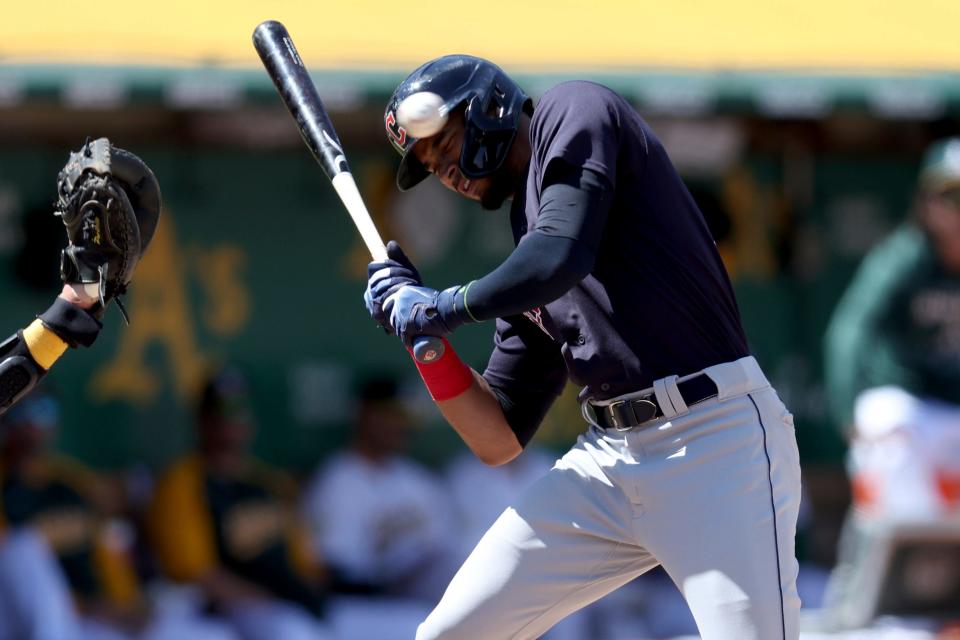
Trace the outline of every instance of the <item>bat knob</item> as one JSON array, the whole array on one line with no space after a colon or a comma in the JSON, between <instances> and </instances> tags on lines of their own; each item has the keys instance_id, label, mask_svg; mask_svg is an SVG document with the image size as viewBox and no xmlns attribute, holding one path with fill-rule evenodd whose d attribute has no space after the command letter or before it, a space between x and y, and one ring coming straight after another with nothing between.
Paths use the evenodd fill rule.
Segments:
<instances>
[{"instance_id":1,"label":"bat knob","mask_svg":"<svg viewBox=\"0 0 960 640\"><path fill-rule=\"evenodd\" d=\"M414 339L412 349L414 358L419 362L423 364L428 364L437 360L444 354L445 348L443 342L440 338L432 337L422 336Z\"/></svg>"}]
</instances>

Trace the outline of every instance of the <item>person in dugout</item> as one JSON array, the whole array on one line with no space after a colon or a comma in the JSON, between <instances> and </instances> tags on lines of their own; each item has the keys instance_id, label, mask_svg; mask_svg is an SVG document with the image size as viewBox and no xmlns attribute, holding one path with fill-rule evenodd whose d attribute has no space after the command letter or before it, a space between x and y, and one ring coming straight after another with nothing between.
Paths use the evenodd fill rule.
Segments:
<instances>
[{"instance_id":1,"label":"person in dugout","mask_svg":"<svg viewBox=\"0 0 960 640\"><path fill-rule=\"evenodd\" d=\"M210 607L225 617L243 640L315 640L359 638L408 639L413 631L396 625L387 611L380 615L349 603L329 600L328 573L321 559L312 552L307 525L297 516L298 488L287 475L256 459L249 451L256 428L250 386L241 371L227 367L211 377L201 393L196 420L197 436L195 450L173 462L159 480L147 518L152 544L162 570L174 580L198 586Z\"/></svg>"},{"instance_id":2,"label":"person in dugout","mask_svg":"<svg viewBox=\"0 0 960 640\"><path fill-rule=\"evenodd\" d=\"M280 473L255 460L248 451L254 431L253 414L247 399L247 382L237 370L227 369L212 377L205 385L198 405L196 449L171 464L158 481L147 519L151 542L161 569L169 578L199 586L205 599L245 638L256 639L328 637L322 623L323 605L322 572L309 556L305 538L301 541L289 508L295 496L295 487Z\"/></svg>"},{"instance_id":3,"label":"person in dugout","mask_svg":"<svg viewBox=\"0 0 960 640\"><path fill-rule=\"evenodd\" d=\"M1 609L9 612L2 625L12 638L77 640L231 640L232 636L221 624L186 611L176 612L152 608L132 563L129 530L116 515L120 509L120 494L102 476L73 459L52 450L60 418L59 402L49 393L36 392L11 409L2 419L2 443L0 447L0 528L11 540L11 552L0 552L0 573L16 583L9 589L0 589ZM33 552L38 543L48 547L57 564L51 568L30 560L47 552ZM38 534L36 543L23 544L23 534Z\"/></svg>"},{"instance_id":4,"label":"person in dugout","mask_svg":"<svg viewBox=\"0 0 960 640\"><path fill-rule=\"evenodd\" d=\"M837 423L850 427L849 463L855 508L863 515L891 519L941 518L960 511L960 255L960 136L930 144L922 160L913 214L867 255L834 312L825 337L826 386Z\"/></svg>"}]
</instances>

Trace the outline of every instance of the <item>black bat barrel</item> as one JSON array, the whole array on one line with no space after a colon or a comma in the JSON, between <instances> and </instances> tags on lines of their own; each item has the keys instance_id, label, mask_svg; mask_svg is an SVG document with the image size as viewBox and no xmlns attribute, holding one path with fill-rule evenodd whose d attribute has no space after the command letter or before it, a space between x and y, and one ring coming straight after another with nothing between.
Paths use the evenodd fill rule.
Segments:
<instances>
[{"instance_id":1,"label":"black bat barrel","mask_svg":"<svg viewBox=\"0 0 960 640\"><path fill-rule=\"evenodd\" d=\"M338 137L314 84L286 28L279 22L270 20L258 25L253 34L253 44L285 104L293 117L306 144L328 177L332 178L342 172L350 172Z\"/></svg>"}]
</instances>

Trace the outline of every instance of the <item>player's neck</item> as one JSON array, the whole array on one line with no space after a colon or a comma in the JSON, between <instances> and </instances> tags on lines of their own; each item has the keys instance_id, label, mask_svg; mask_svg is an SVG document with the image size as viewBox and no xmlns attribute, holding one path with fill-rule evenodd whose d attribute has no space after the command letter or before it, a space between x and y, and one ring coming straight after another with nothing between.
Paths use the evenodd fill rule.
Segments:
<instances>
[{"instance_id":1,"label":"player's neck","mask_svg":"<svg viewBox=\"0 0 960 640\"><path fill-rule=\"evenodd\" d=\"M507 157L506 162L511 175L515 177L517 182L521 182L527 170L531 156L531 150L529 138L530 121L530 117L525 114L520 119L516 136Z\"/></svg>"},{"instance_id":2,"label":"player's neck","mask_svg":"<svg viewBox=\"0 0 960 640\"><path fill-rule=\"evenodd\" d=\"M530 118L524 114L521 118L515 139L500 171L500 180L507 180L506 186L509 190L506 199L512 201L518 193L522 191L525 187L531 154L531 149L529 141L529 134ZM498 210L502 201L498 201L496 205L490 206L484 205L485 208Z\"/></svg>"}]
</instances>

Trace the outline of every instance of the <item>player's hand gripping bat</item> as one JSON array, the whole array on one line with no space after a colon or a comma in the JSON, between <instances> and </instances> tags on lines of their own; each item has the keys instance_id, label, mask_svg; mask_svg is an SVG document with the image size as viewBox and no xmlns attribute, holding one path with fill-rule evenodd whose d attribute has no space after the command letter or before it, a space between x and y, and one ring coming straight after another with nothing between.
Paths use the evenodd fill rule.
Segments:
<instances>
[{"instance_id":1,"label":"player's hand gripping bat","mask_svg":"<svg viewBox=\"0 0 960 640\"><path fill-rule=\"evenodd\" d=\"M385 246L361 197L349 168L340 142L315 86L285 27L277 21L265 21L256 27L253 34L253 43L268 73L286 106L296 122L304 141L336 190L374 260L386 260ZM438 338L422 336L413 340L413 355L419 362L426 363L438 359L444 352L443 342Z\"/></svg>"}]
</instances>

